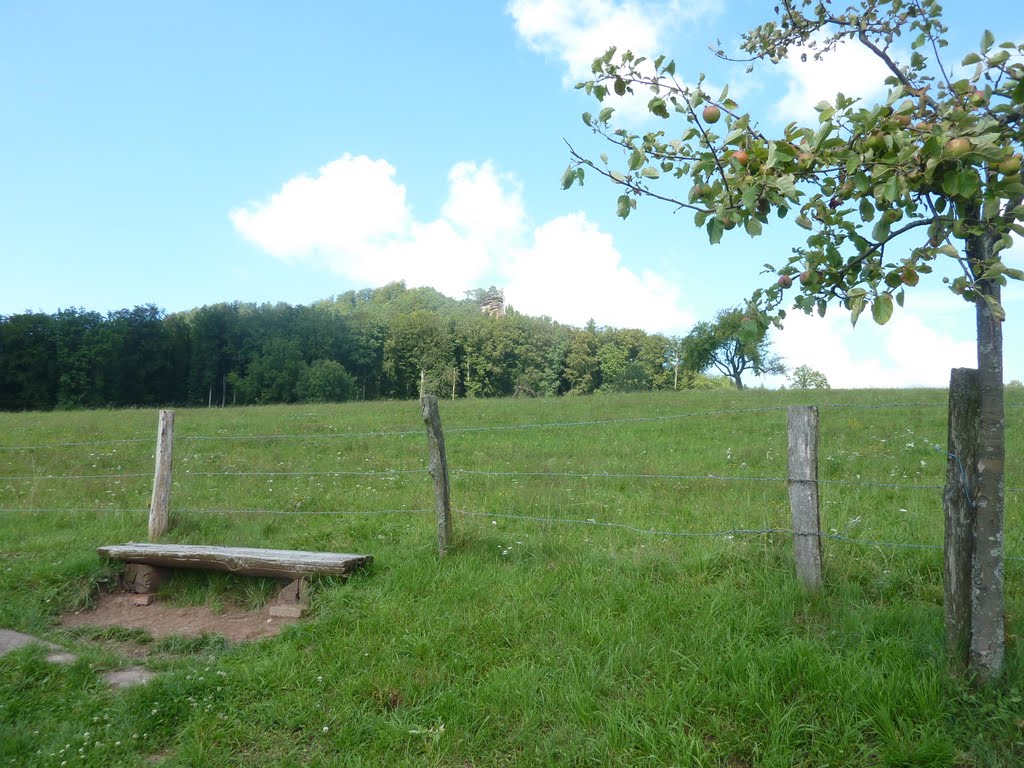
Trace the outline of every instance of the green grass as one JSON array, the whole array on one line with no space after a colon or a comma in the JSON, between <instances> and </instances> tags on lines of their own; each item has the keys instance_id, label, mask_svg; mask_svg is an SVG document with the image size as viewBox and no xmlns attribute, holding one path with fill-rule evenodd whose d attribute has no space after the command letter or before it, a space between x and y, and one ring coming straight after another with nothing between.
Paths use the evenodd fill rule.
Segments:
<instances>
[{"instance_id":1,"label":"green grass","mask_svg":"<svg viewBox=\"0 0 1024 768\"><path fill-rule=\"evenodd\" d=\"M103 644L136 636L58 629L59 611L85 605L115 569L95 556L96 546L145 538L156 426L154 411L0 414L0 447L140 438L136 441L0 451L0 509L0 523L0 626L38 634L76 651L80 661L68 667L49 665L38 647L0 658L0 766L143 766L273 766L533 766L1009 766L1024 764L1024 676L1017 640L1024 601L1021 560L1007 561L1008 667L1004 682L981 693L948 673L944 652L941 551L825 540L825 588L814 596L796 585L787 535L688 538L667 534L789 527L786 485L778 480L720 481L700 476L783 478L786 458L785 404L820 404L822 480L941 486L944 478L945 396L939 391L670 393L573 399L441 402L453 487L455 545L448 559L438 562L423 423L413 402L177 411L171 541L370 553L376 563L345 582L326 578L315 582L312 617L270 640L232 646L210 637L149 642L159 677L139 688L111 691L96 670L128 664ZM823 483L823 528L863 541L941 545L941 490ZM196 573L174 577L164 592L174 602L258 607L274 589L266 581ZM1007 487L1024 488L1024 407L1008 407ZM1022 493L1007 494L1007 555L1024 558ZM287 471L378 474L212 476L199 473ZM300 437L253 440L204 440L188 438L286 434ZM476 430L611 419L616 423ZM45 475L94 475L106 478L59 480Z\"/></svg>"}]
</instances>

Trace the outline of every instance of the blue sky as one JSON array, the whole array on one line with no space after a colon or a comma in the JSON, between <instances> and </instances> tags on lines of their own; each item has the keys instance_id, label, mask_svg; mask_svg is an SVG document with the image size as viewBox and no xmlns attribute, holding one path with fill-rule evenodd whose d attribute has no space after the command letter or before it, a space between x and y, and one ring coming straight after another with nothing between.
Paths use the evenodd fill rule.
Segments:
<instances>
[{"instance_id":1,"label":"blue sky","mask_svg":"<svg viewBox=\"0 0 1024 768\"><path fill-rule=\"evenodd\" d=\"M466 289L498 284L516 309L580 325L590 318L604 324L676 333L742 300L763 281L762 262L783 263L801 232L782 225L755 240L735 230L714 248L687 216L647 202L625 223L614 216L615 191L595 178L582 189L560 192L558 181L568 161L565 139L592 156L602 151L578 117L594 106L571 85L586 74L590 60L612 43L651 55L666 52L690 81L703 70L773 131L839 90L868 95L878 80L869 62L846 50L822 65L761 68L752 74L715 60L706 47L720 38L726 46L771 11L763 0L578 0L516 0L509 2L84 3L0 0L0 255L0 314L78 307L106 311L150 302L172 312L222 300L306 302L399 279L459 296ZM825 373L834 386L945 386L950 367L974 365L973 312L934 281L924 281L889 325L878 330L867 319L854 330L841 310L821 320L797 316L773 339L790 366L807 364ZM1010 40L1024 40L1024 18L1009 0L947 3L951 64L976 45L986 25ZM1006 380L1024 378L1024 286L1013 284L1006 290ZM626 104L619 110L639 128L644 120ZM1007 258L1024 267L1024 244Z\"/></svg>"}]
</instances>

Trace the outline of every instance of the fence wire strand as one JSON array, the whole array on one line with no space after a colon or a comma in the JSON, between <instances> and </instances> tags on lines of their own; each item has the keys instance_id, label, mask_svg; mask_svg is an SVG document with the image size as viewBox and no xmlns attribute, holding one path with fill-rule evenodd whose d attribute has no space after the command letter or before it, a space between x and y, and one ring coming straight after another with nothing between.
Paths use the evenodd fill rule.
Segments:
<instances>
[{"instance_id":1,"label":"fence wire strand","mask_svg":"<svg viewBox=\"0 0 1024 768\"><path fill-rule=\"evenodd\" d=\"M192 509L172 509L171 515L211 514L226 515L282 515L291 516L314 515L337 516L378 516L402 514L420 514L435 511L431 509L344 510L251 510L229 509ZM118 508L98 508L42 507L33 509L17 508L0 508L0 513L19 514L55 513L80 514L84 513L103 514L145 514L146 510Z\"/></svg>"},{"instance_id":2,"label":"fence wire strand","mask_svg":"<svg viewBox=\"0 0 1024 768\"><path fill-rule=\"evenodd\" d=\"M784 535L789 536L814 536L815 534L797 531L787 528L762 528L758 529L740 528L711 531L668 531L642 528L626 524L602 521L591 518L559 518L530 515L517 515L505 513L491 513L477 512L459 509L455 511L461 515L495 519L507 519L534 523L578 525L626 530L637 534L677 538L721 538L730 539L740 536ZM817 538L882 548L914 549L943 551L944 546L918 543L892 542L855 538L836 533L819 533ZM1006 556L1005 560L1024 561L1024 557Z\"/></svg>"},{"instance_id":3,"label":"fence wire strand","mask_svg":"<svg viewBox=\"0 0 1024 768\"><path fill-rule=\"evenodd\" d=\"M445 433L455 433L601 425L608 424L655 422L675 420L692 417L726 415L738 413L779 412L788 410L790 405L751 408L725 409L686 412L659 416L565 422L543 422L514 425L471 427L458 427L446 429ZM175 435L175 441L268 440L299 440L303 439L326 440L366 437L385 437L423 435L423 429L410 430L386 430L350 433L332 433L302 434L292 433L249 435ZM34 450L63 447L75 447L152 442L151 437L122 439L64 442L27 445L0 446L0 451ZM854 409L869 410L903 408L947 408L947 403L930 403L917 402L878 404L838 403L817 404L818 409ZM1015 407L1024 405L1024 403L1004 403L1005 407Z\"/></svg>"}]
</instances>

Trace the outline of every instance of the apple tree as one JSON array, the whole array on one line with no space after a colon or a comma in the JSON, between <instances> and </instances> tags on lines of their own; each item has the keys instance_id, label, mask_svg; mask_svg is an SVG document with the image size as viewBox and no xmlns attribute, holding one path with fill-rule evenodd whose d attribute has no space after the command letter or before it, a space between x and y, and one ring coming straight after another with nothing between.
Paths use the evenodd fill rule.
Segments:
<instances>
[{"instance_id":1,"label":"apple tree","mask_svg":"<svg viewBox=\"0 0 1024 768\"><path fill-rule=\"evenodd\" d=\"M615 159L585 157L570 145L571 161L562 178L563 189L584 181L585 171L597 172L618 186L617 213L625 219L648 197L693 214L694 226L705 228L712 244L743 232L755 238L771 220L789 218L806 231L803 241L782 264L767 265L772 278L750 298L744 331L753 338L785 320L787 309L824 314L832 304L846 308L854 324L866 310L877 324L886 324L909 290L931 274L938 260L950 260L954 276L943 278L953 295L976 305L979 418L978 459L971 478L976 538L997 554L987 565L975 610L990 622L992 639L971 651L971 668L988 680L998 675L1003 665L1002 545L1004 433L1001 288L1024 274L1004 264L1003 253L1011 244L1011 233L1024 234L1024 187L1020 175L1024 119L1024 44L997 41L986 31L978 48L953 67L942 57L946 32L937 0L860 0L844 8L828 0L778 0L773 18L741 36L741 48L750 66L777 64L788 56L817 59L844 45L862 46L881 61L888 72L886 97L873 105L844 94L818 104L816 124L790 124L771 136L724 91L710 92L703 75L687 81L677 75L675 62L662 55L652 60L612 48L593 62L593 78L576 86L602 103L596 113L584 113L584 123L613 147ZM647 109L671 127L639 134L615 125L614 110L605 99L611 94L648 98Z\"/></svg>"},{"instance_id":2,"label":"apple tree","mask_svg":"<svg viewBox=\"0 0 1024 768\"><path fill-rule=\"evenodd\" d=\"M762 334L757 337L746 337L740 332L745 315L742 309L734 308L720 311L716 315L714 322L698 322L682 341L682 355L684 368L691 373L702 373L712 367L730 379L739 391L744 388L742 375L748 371L756 375L783 374L787 370L780 357L771 353L767 334Z\"/></svg>"},{"instance_id":3,"label":"apple tree","mask_svg":"<svg viewBox=\"0 0 1024 768\"><path fill-rule=\"evenodd\" d=\"M826 376L822 373L806 365L801 365L792 371L789 377L789 382L792 388L805 390L810 389L829 389L831 388Z\"/></svg>"}]
</instances>

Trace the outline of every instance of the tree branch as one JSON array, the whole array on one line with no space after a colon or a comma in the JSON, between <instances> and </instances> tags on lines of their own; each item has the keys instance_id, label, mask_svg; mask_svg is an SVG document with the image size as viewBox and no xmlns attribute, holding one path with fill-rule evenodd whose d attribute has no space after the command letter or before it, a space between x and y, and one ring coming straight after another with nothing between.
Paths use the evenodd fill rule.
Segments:
<instances>
[{"instance_id":1,"label":"tree branch","mask_svg":"<svg viewBox=\"0 0 1024 768\"><path fill-rule=\"evenodd\" d=\"M613 176L610 172L598 167L596 164L580 155L567 140L563 139L569 148L571 155L577 163L587 166L609 179L615 184L623 186L637 194L655 198L674 205L678 207L706 213L711 213L710 209L698 206L653 192L646 188L630 181L626 178L620 180Z\"/></svg>"}]
</instances>

